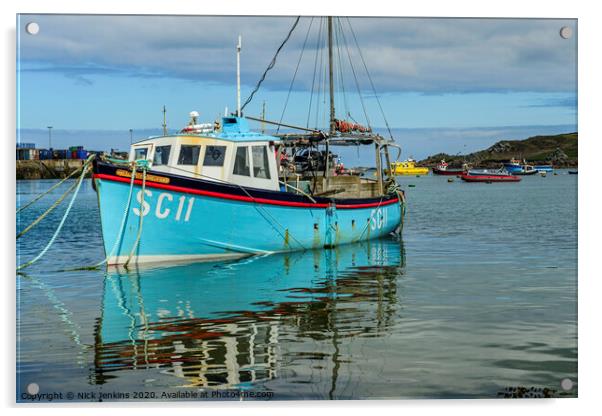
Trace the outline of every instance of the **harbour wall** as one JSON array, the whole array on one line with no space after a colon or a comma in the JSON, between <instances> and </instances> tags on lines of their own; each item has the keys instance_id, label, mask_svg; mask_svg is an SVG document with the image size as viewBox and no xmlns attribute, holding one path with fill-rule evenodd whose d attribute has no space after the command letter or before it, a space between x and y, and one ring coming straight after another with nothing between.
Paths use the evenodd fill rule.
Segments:
<instances>
[{"instance_id":1,"label":"harbour wall","mask_svg":"<svg viewBox=\"0 0 602 416\"><path fill-rule=\"evenodd\" d=\"M60 159L58 160L16 160L16 179L59 179L64 178L82 166L85 160L73 159ZM88 177L92 174L88 173Z\"/></svg>"}]
</instances>

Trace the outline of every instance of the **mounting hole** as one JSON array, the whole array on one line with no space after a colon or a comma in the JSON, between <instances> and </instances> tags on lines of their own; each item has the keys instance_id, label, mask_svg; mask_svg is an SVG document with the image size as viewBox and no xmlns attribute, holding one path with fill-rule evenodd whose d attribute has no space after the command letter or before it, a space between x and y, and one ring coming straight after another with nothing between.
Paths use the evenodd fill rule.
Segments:
<instances>
[{"instance_id":1,"label":"mounting hole","mask_svg":"<svg viewBox=\"0 0 602 416\"><path fill-rule=\"evenodd\" d=\"M561 388L565 391L570 391L573 387L573 383L571 379L567 378L566 378L561 381Z\"/></svg>"},{"instance_id":2,"label":"mounting hole","mask_svg":"<svg viewBox=\"0 0 602 416\"><path fill-rule=\"evenodd\" d=\"M34 395L38 393L39 391L39 385L36 383L30 383L27 387L27 391L30 395Z\"/></svg>"},{"instance_id":3,"label":"mounting hole","mask_svg":"<svg viewBox=\"0 0 602 416\"><path fill-rule=\"evenodd\" d=\"M34 22L31 22L27 24L25 28L27 33L31 35L37 35L39 32L40 28L38 24Z\"/></svg>"},{"instance_id":4,"label":"mounting hole","mask_svg":"<svg viewBox=\"0 0 602 416\"><path fill-rule=\"evenodd\" d=\"M564 39L568 39L572 37L572 28L568 26L565 26L560 29L560 36Z\"/></svg>"}]
</instances>

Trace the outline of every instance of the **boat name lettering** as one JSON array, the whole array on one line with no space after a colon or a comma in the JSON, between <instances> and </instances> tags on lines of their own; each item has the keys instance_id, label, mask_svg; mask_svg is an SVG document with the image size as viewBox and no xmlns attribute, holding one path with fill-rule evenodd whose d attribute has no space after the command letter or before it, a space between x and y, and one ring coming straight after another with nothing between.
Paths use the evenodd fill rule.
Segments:
<instances>
[{"instance_id":1,"label":"boat name lettering","mask_svg":"<svg viewBox=\"0 0 602 416\"><path fill-rule=\"evenodd\" d=\"M170 183L170 178L151 174L146 174L146 180L152 182L156 182L166 184ZM116 169L116 175L118 176L131 178L131 171L120 169ZM143 177L142 172L136 172L136 179L142 180Z\"/></svg>"},{"instance_id":2,"label":"boat name lettering","mask_svg":"<svg viewBox=\"0 0 602 416\"><path fill-rule=\"evenodd\" d=\"M175 220L179 221L183 219L184 222L188 222L194 205L195 197L179 196L178 201L177 210L172 210L174 198L172 194L167 192L163 192L159 194L154 211L155 217L159 219L167 219L174 211L175 213ZM142 198L142 190L138 191L136 198L139 206L134 206L132 210L136 216L140 216L142 211L143 216L148 215L151 211L153 192L147 189L144 192L144 201ZM182 215L184 211L184 215L182 219Z\"/></svg>"}]
</instances>

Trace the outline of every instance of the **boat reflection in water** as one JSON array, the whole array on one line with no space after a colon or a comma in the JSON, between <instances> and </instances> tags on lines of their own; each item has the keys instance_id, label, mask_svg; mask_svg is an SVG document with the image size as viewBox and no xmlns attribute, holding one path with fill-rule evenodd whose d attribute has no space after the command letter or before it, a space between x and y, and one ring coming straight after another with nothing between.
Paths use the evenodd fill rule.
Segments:
<instances>
[{"instance_id":1,"label":"boat reflection in water","mask_svg":"<svg viewBox=\"0 0 602 416\"><path fill-rule=\"evenodd\" d=\"M289 351L291 345L303 339L331 343L336 353L313 352L314 359L331 360L332 376L336 384L336 371L340 364L337 344L344 338L359 336L379 336L388 332L397 304L397 281L402 274L405 261L402 242L392 239L382 239L325 250L308 251L249 258L229 263L205 263L156 269L140 269L128 272L117 269L110 269L105 281L102 316L96 329L95 362L95 384L103 384L129 370L153 369L174 376L169 386L216 388L240 388L251 384L278 378L281 370L293 361L296 353Z\"/></svg>"}]
</instances>

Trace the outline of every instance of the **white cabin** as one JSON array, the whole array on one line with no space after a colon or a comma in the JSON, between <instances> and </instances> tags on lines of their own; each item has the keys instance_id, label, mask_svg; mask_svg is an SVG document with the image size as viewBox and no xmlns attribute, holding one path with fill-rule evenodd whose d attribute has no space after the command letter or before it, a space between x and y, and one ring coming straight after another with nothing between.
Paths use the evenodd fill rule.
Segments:
<instances>
[{"instance_id":1,"label":"white cabin","mask_svg":"<svg viewBox=\"0 0 602 416\"><path fill-rule=\"evenodd\" d=\"M153 137L135 143L131 146L129 158L130 161L145 159L149 161L151 170L217 182L224 182L261 189L280 190L275 146L280 139L250 131L247 120L239 117L223 117L221 129L219 126L211 131L194 132L184 132L174 135Z\"/></svg>"}]
</instances>

